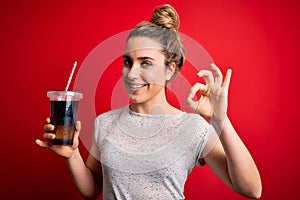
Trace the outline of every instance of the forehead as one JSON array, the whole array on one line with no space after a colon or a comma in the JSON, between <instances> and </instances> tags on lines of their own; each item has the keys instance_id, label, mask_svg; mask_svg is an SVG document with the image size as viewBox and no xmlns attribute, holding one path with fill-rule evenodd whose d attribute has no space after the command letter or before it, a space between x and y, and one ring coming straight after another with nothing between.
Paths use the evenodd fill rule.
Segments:
<instances>
[{"instance_id":1,"label":"forehead","mask_svg":"<svg viewBox=\"0 0 300 200\"><path fill-rule=\"evenodd\" d=\"M125 54L128 54L133 52L142 51L157 51L161 52L162 48L162 47L159 42L155 41L155 40L145 37L133 37L129 39L128 40L126 44L125 50Z\"/></svg>"}]
</instances>

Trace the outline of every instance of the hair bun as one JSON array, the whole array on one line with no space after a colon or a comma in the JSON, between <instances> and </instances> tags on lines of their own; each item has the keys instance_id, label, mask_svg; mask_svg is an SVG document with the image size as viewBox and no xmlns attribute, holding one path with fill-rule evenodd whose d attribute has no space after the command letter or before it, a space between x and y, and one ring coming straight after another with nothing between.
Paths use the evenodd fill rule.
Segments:
<instances>
[{"instance_id":1,"label":"hair bun","mask_svg":"<svg viewBox=\"0 0 300 200\"><path fill-rule=\"evenodd\" d=\"M159 26L165 27L173 30L178 31L179 27L179 18L178 14L174 8L170 5L168 4L164 4L163 6L157 7L153 13L152 17L150 21L150 22Z\"/></svg>"}]
</instances>

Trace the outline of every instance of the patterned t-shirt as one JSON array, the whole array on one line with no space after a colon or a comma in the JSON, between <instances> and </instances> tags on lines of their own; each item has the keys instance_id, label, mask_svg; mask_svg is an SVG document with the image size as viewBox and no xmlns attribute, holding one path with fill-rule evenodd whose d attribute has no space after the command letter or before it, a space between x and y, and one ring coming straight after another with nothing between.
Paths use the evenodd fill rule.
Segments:
<instances>
[{"instance_id":1,"label":"patterned t-shirt","mask_svg":"<svg viewBox=\"0 0 300 200\"><path fill-rule=\"evenodd\" d=\"M94 138L100 152L99 159L102 165L103 181L103 200L124 199L129 200L162 199L166 200L173 199L184 199L184 187L187 177L195 166L197 165L204 147L209 136L215 130L202 117L196 114L190 114L183 112L173 115L161 115L141 114L131 111L128 106L119 109L110 111L98 116L95 121L95 131Z\"/></svg>"}]
</instances>

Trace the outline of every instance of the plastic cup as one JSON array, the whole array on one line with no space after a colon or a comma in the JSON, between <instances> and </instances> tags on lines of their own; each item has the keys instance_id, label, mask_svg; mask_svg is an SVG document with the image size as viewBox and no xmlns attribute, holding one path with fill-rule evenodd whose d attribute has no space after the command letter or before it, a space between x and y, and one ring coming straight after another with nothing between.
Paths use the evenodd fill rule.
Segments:
<instances>
[{"instance_id":1,"label":"plastic cup","mask_svg":"<svg viewBox=\"0 0 300 200\"><path fill-rule=\"evenodd\" d=\"M78 106L78 102L82 99L82 94L77 92L67 91L50 91L46 93L50 100L50 116L51 122L55 127L53 132L56 136L54 140L49 141L54 145L73 145L74 131L75 133L76 128L75 126L76 122Z\"/></svg>"}]
</instances>

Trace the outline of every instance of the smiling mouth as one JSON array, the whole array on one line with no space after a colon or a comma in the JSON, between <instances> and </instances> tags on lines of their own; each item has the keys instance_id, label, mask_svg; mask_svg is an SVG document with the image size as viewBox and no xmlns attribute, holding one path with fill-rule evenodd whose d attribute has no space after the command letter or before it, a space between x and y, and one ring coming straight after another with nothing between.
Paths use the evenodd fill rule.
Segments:
<instances>
[{"instance_id":1,"label":"smiling mouth","mask_svg":"<svg viewBox=\"0 0 300 200\"><path fill-rule=\"evenodd\" d=\"M148 85L149 84L128 84L129 86L129 88L133 89L133 90L141 88Z\"/></svg>"}]
</instances>

